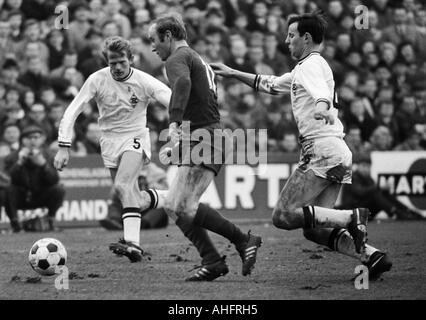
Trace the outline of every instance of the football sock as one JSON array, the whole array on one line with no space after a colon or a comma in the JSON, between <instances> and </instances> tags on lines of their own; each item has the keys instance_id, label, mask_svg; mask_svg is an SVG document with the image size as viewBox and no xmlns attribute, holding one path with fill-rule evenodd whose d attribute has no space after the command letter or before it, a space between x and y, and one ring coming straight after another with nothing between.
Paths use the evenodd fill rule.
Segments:
<instances>
[{"instance_id":1,"label":"football sock","mask_svg":"<svg viewBox=\"0 0 426 320\"><path fill-rule=\"evenodd\" d=\"M194 224L201 227L218 234L226 238L232 243L237 245L245 242L248 240L248 236L241 231L237 226L226 219L216 210L205 204L200 203L194 219Z\"/></svg>"},{"instance_id":2,"label":"football sock","mask_svg":"<svg viewBox=\"0 0 426 320\"><path fill-rule=\"evenodd\" d=\"M303 207L303 211L305 220L305 227L306 229L318 227L321 228L334 228L345 227L351 222L352 210L339 210L314 206L307 206Z\"/></svg>"},{"instance_id":3,"label":"football sock","mask_svg":"<svg viewBox=\"0 0 426 320\"><path fill-rule=\"evenodd\" d=\"M122 213L123 224L124 234L124 240L129 241L139 246L140 242L140 230L141 216L139 208L131 207L126 207L128 208L123 208Z\"/></svg>"},{"instance_id":4,"label":"football sock","mask_svg":"<svg viewBox=\"0 0 426 320\"><path fill-rule=\"evenodd\" d=\"M202 259L202 264L204 265L213 263L220 259L220 255L214 246L206 230L200 227L195 225L184 218L178 218L175 223L196 248L200 255Z\"/></svg>"},{"instance_id":5,"label":"football sock","mask_svg":"<svg viewBox=\"0 0 426 320\"><path fill-rule=\"evenodd\" d=\"M338 252L355 258L361 260L361 254L356 253L353 239L347 230L342 228L336 228L331 231L328 244L328 247L333 250ZM378 250L370 245L366 244L366 258L368 259L372 254Z\"/></svg>"},{"instance_id":6,"label":"football sock","mask_svg":"<svg viewBox=\"0 0 426 320\"><path fill-rule=\"evenodd\" d=\"M158 208L163 208L165 204L165 198L168 192L168 190L159 190L152 188L151 189L145 190L149 195L151 199L151 203L148 209L147 210Z\"/></svg>"}]
</instances>

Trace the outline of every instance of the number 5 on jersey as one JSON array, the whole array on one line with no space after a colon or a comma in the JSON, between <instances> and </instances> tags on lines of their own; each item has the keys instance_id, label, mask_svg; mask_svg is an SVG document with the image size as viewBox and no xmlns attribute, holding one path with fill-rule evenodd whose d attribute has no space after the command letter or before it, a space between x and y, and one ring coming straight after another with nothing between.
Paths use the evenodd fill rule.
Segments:
<instances>
[{"instance_id":1,"label":"number 5 on jersey","mask_svg":"<svg viewBox=\"0 0 426 320\"><path fill-rule=\"evenodd\" d=\"M141 147L140 140L140 138L134 138L134 141L133 148L137 150Z\"/></svg>"}]
</instances>

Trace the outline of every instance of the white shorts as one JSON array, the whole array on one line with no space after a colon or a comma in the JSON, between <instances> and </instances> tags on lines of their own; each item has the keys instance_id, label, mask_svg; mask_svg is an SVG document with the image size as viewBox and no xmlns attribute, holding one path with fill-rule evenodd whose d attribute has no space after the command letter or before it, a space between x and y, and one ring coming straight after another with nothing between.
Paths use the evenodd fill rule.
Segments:
<instances>
[{"instance_id":1,"label":"white shorts","mask_svg":"<svg viewBox=\"0 0 426 320\"><path fill-rule=\"evenodd\" d=\"M144 163L149 163L151 156L151 150L149 130L146 128L145 130L134 133L116 134L118 133L103 133L100 140L101 153L105 167L110 168L116 168L118 167L122 156L125 151L133 151L141 154Z\"/></svg>"},{"instance_id":2,"label":"white shorts","mask_svg":"<svg viewBox=\"0 0 426 320\"><path fill-rule=\"evenodd\" d=\"M331 136L333 137L323 137L309 140L302 142L302 150L298 167L303 171L312 170L315 174L317 176L340 183L350 184L352 175L352 153L345 142L342 138ZM336 167L340 167L341 169L342 175L336 180L330 178L330 174L327 174L329 170Z\"/></svg>"}]
</instances>

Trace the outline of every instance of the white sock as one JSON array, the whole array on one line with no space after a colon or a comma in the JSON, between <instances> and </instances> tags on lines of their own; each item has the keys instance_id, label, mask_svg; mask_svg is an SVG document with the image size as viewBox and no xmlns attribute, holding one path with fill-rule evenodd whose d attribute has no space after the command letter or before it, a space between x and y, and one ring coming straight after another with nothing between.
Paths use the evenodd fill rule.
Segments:
<instances>
[{"instance_id":1,"label":"white sock","mask_svg":"<svg viewBox=\"0 0 426 320\"><path fill-rule=\"evenodd\" d=\"M140 244L140 229L141 219L140 208L124 208L122 214L124 234L124 240L131 242L139 246Z\"/></svg>"},{"instance_id":2,"label":"white sock","mask_svg":"<svg viewBox=\"0 0 426 320\"><path fill-rule=\"evenodd\" d=\"M317 227L322 228L345 228L351 221L352 210L339 210L321 207L315 206L306 206L308 207L303 207L303 209L305 220L305 228L313 228Z\"/></svg>"},{"instance_id":3,"label":"white sock","mask_svg":"<svg viewBox=\"0 0 426 320\"><path fill-rule=\"evenodd\" d=\"M165 204L165 202L167 195L169 191L170 190L156 190L158 195L158 201L157 208L164 208Z\"/></svg>"},{"instance_id":4,"label":"white sock","mask_svg":"<svg viewBox=\"0 0 426 320\"><path fill-rule=\"evenodd\" d=\"M332 244L332 249L340 253L350 256L359 260L363 260L361 254L356 253L354 242L352 237L348 231L344 229L340 229L335 236L333 241L331 238ZM375 252L379 250L368 244L366 244L366 250L365 255L367 259Z\"/></svg>"}]
</instances>

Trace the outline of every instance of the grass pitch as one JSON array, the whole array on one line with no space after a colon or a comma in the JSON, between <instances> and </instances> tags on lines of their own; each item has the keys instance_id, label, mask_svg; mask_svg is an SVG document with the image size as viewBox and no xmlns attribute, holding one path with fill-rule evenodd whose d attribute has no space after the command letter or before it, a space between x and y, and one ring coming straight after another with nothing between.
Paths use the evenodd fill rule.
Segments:
<instances>
[{"instance_id":1,"label":"grass pitch","mask_svg":"<svg viewBox=\"0 0 426 320\"><path fill-rule=\"evenodd\" d=\"M245 277L241 276L241 262L233 246L214 234L213 238L221 253L226 255L230 270L230 274L208 283L188 283L184 281L189 272L200 260L194 248L173 224L166 229L141 232L142 247L150 254L142 263L131 263L124 257L115 257L108 249L108 244L117 240L123 233L106 231L100 228L82 229L67 229L61 232L49 233L0 234L0 299L80 299L84 300L99 299L159 299L226 300L315 299L426 299L426 222L373 222L369 224L369 243L389 253L394 263L393 269L384 275L382 280L370 283L368 290L357 290L351 280L358 262L352 258L337 254L304 239L300 230L290 232L277 229L266 220L262 221L233 220L245 231L251 229L253 233L263 235L263 244L259 252L257 265L251 276ZM65 245L68 253L69 290L59 290L55 289L55 276L39 278L28 263L28 252L34 242L43 237L57 238Z\"/></svg>"}]
</instances>

